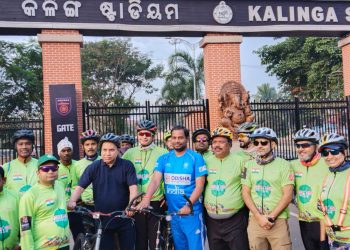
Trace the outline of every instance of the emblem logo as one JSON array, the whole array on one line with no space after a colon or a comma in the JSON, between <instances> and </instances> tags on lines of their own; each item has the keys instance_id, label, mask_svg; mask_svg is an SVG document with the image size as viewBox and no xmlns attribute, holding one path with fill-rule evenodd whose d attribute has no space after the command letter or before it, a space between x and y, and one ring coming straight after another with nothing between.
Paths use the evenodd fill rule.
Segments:
<instances>
[{"instance_id":1,"label":"emblem logo","mask_svg":"<svg viewBox=\"0 0 350 250\"><path fill-rule=\"evenodd\" d=\"M64 116L68 115L71 111L72 106L71 99L70 97L65 97L61 98L56 98L56 110L60 115Z\"/></svg>"},{"instance_id":2,"label":"emblem logo","mask_svg":"<svg viewBox=\"0 0 350 250\"><path fill-rule=\"evenodd\" d=\"M221 24L225 24L229 23L232 19L233 15L232 8L227 5L226 5L225 1L221 1L214 9L213 14L214 19L217 23Z\"/></svg>"}]
</instances>

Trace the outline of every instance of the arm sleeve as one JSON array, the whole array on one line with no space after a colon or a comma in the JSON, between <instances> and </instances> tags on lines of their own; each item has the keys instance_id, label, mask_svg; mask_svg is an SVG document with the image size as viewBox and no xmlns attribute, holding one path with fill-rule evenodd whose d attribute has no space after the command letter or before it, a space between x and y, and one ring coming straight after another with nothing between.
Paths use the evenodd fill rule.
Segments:
<instances>
[{"instance_id":1,"label":"arm sleeve","mask_svg":"<svg viewBox=\"0 0 350 250\"><path fill-rule=\"evenodd\" d=\"M160 172L160 173L164 174L165 163L164 158L169 156L167 155L164 155L160 156L157 160L156 164L154 168L154 171Z\"/></svg>"},{"instance_id":2,"label":"arm sleeve","mask_svg":"<svg viewBox=\"0 0 350 250\"><path fill-rule=\"evenodd\" d=\"M198 154L196 154L195 163L195 178L200 177L204 175L206 175L208 174L205 162L202 156Z\"/></svg>"},{"instance_id":3,"label":"arm sleeve","mask_svg":"<svg viewBox=\"0 0 350 250\"><path fill-rule=\"evenodd\" d=\"M98 166L95 164L90 164L85 170L82 174L79 180L78 185L79 186L85 189L91 184L94 178L95 166ZM96 163L99 163L101 161L96 161Z\"/></svg>"},{"instance_id":4,"label":"arm sleeve","mask_svg":"<svg viewBox=\"0 0 350 250\"><path fill-rule=\"evenodd\" d=\"M128 186L137 185L137 182L136 173L135 169L133 165L130 161L126 160L125 161L124 165L125 164L127 165L126 170L126 178L127 184Z\"/></svg>"},{"instance_id":5,"label":"arm sleeve","mask_svg":"<svg viewBox=\"0 0 350 250\"><path fill-rule=\"evenodd\" d=\"M2 166L0 167L2 167L4 171L4 175L7 179L9 164L9 162L6 163Z\"/></svg>"},{"instance_id":6,"label":"arm sleeve","mask_svg":"<svg viewBox=\"0 0 350 250\"><path fill-rule=\"evenodd\" d=\"M28 193L26 193L21 199L19 205L19 215L20 231L21 239L20 237L21 248L27 250L35 250L34 240L33 233L33 227L34 213L33 215L34 207L34 200L32 196Z\"/></svg>"}]
</instances>

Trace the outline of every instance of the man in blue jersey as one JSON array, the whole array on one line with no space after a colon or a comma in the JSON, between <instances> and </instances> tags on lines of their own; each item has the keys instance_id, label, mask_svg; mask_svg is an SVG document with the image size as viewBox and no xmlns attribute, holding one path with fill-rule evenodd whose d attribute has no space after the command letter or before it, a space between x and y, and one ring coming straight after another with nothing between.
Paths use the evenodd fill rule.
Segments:
<instances>
[{"instance_id":1,"label":"man in blue jersey","mask_svg":"<svg viewBox=\"0 0 350 250\"><path fill-rule=\"evenodd\" d=\"M160 156L157 162L152 180L142 201L137 208L141 209L150 205L150 200L164 178L165 195L170 213L178 211L180 214L188 216L174 216L171 222L171 227L176 250L200 250L204 249L205 237L205 232L203 220L203 214L202 194L204 187L207 171L203 157L199 154L187 148L187 144L189 139L189 133L188 129L182 126L175 126L171 131L171 138L174 149L168 153ZM188 197L193 205L193 215L190 214L191 210L189 205L183 197L183 193Z\"/></svg>"}]
</instances>

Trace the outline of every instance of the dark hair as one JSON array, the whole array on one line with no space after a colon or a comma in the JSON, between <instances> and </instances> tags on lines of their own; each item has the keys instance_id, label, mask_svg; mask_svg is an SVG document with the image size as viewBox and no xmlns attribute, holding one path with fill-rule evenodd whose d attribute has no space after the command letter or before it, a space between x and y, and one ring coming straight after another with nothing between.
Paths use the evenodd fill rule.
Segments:
<instances>
[{"instance_id":1,"label":"dark hair","mask_svg":"<svg viewBox=\"0 0 350 250\"><path fill-rule=\"evenodd\" d=\"M185 127L181 125L175 125L171 130L171 134L172 134L174 130L183 130L185 137L188 138L189 136L189 130Z\"/></svg>"},{"instance_id":2,"label":"dark hair","mask_svg":"<svg viewBox=\"0 0 350 250\"><path fill-rule=\"evenodd\" d=\"M4 169L0 166L0 176L3 180L5 176L5 174Z\"/></svg>"}]
</instances>

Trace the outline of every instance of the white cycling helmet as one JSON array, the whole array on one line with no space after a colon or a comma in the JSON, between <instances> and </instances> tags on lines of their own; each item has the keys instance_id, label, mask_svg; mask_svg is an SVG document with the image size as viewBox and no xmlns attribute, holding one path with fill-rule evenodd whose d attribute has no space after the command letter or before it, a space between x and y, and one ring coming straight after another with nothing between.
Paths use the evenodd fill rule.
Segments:
<instances>
[{"instance_id":1,"label":"white cycling helmet","mask_svg":"<svg viewBox=\"0 0 350 250\"><path fill-rule=\"evenodd\" d=\"M306 128L304 128L296 132L294 136L293 135L294 142L303 141L310 141L314 143L318 144L320 139L320 136L318 132L312 129Z\"/></svg>"},{"instance_id":2,"label":"white cycling helmet","mask_svg":"<svg viewBox=\"0 0 350 250\"><path fill-rule=\"evenodd\" d=\"M260 127L262 128L255 129L253 133L249 135L249 138L253 139L258 138L263 138L271 140L276 142L277 143L278 143L278 139L276 133L270 128L264 127Z\"/></svg>"},{"instance_id":3,"label":"white cycling helmet","mask_svg":"<svg viewBox=\"0 0 350 250\"><path fill-rule=\"evenodd\" d=\"M329 133L331 134L326 134L322 136L321 143L321 145L319 149L319 153L320 152L324 151L322 150L329 147L330 148L338 147L339 149L344 150L348 148L348 144L345 138L342 136L338 134L334 133Z\"/></svg>"}]
</instances>

